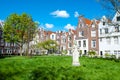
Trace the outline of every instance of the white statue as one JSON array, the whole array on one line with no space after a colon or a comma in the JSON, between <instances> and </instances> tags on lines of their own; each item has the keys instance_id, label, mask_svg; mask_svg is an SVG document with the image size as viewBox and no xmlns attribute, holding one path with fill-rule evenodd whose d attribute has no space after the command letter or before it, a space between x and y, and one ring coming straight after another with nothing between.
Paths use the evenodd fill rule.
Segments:
<instances>
[{"instance_id":1,"label":"white statue","mask_svg":"<svg viewBox=\"0 0 120 80\"><path fill-rule=\"evenodd\" d=\"M76 41L74 42L73 51L73 57L72 55L73 60L72 65L75 66L80 66L79 58L79 54L77 46Z\"/></svg>"}]
</instances>

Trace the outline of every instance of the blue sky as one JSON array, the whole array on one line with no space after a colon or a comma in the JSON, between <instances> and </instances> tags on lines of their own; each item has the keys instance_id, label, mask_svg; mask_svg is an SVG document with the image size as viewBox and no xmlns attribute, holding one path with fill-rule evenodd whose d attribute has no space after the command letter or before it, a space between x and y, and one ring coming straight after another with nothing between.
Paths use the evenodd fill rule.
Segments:
<instances>
[{"instance_id":1,"label":"blue sky","mask_svg":"<svg viewBox=\"0 0 120 80\"><path fill-rule=\"evenodd\" d=\"M40 24L40 26L44 27L45 30L50 30L55 31L62 30L66 30L71 27L75 29L77 25L78 21L78 15L85 15L83 16L89 19L99 18L106 14L106 12L99 3L95 0L0 0L0 18L1 20L5 20L7 17L8 16L13 13L17 13L20 14L24 12L32 16L32 17L34 21L38 21Z\"/></svg>"}]
</instances>

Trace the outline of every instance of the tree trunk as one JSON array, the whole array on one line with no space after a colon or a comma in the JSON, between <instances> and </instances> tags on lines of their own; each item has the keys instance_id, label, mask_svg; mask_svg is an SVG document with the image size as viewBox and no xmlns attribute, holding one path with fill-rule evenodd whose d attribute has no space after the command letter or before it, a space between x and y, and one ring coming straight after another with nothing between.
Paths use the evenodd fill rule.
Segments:
<instances>
[{"instance_id":1,"label":"tree trunk","mask_svg":"<svg viewBox=\"0 0 120 80\"><path fill-rule=\"evenodd\" d=\"M20 46L20 56L22 56L22 46Z\"/></svg>"},{"instance_id":2,"label":"tree trunk","mask_svg":"<svg viewBox=\"0 0 120 80\"><path fill-rule=\"evenodd\" d=\"M27 42L27 49L26 56L30 55L29 54L29 42Z\"/></svg>"}]
</instances>

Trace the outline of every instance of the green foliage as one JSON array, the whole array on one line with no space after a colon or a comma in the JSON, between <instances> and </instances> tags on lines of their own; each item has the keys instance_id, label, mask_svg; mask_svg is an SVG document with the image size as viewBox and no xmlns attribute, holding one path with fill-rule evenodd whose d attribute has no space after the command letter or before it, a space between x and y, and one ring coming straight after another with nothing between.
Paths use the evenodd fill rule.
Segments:
<instances>
[{"instance_id":1,"label":"green foliage","mask_svg":"<svg viewBox=\"0 0 120 80\"><path fill-rule=\"evenodd\" d=\"M96 52L92 50L90 50L89 52L88 50L88 55L93 56L97 53Z\"/></svg>"},{"instance_id":2,"label":"green foliage","mask_svg":"<svg viewBox=\"0 0 120 80\"><path fill-rule=\"evenodd\" d=\"M5 24L3 28L3 33L4 31L3 35L4 33L4 38L6 42L15 43L19 44L19 45L22 49L23 44L26 43L29 45L29 43L33 38L36 32L36 30L38 26L32 19L28 14L24 13L21 15L15 14L11 14L10 17L9 15L5 22Z\"/></svg>"},{"instance_id":3,"label":"green foliage","mask_svg":"<svg viewBox=\"0 0 120 80\"><path fill-rule=\"evenodd\" d=\"M0 59L0 80L120 80L120 75L119 77L120 69L120 61L116 60L118 61L112 60L108 60L104 58L92 58L82 57L80 58L80 62L81 66L77 67L72 66L72 57L70 56L33 56L32 58L26 57L22 57L18 56L20 57L11 57Z\"/></svg>"},{"instance_id":4,"label":"green foliage","mask_svg":"<svg viewBox=\"0 0 120 80\"><path fill-rule=\"evenodd\" d=\"M46 41L38 43L36 46L39 48L45 49L49 51L49 50L53 50L54 53L57 49L57 45L58 46L57 42L53 40L46 40Z\"/></svg>"},{"instance_id":5,"label":"green foliage","mask_svg":"<svg viewBox=\"0 0 120 80\"><path fill-rule=\"evenodd\" d=\"M80 57L82 54L82 50L79 51Z\"/></svg>"},{"instance_id":6,"label":"green foliage","mask_svg":"<svg viewBox=\"0 0 120 80\"><path fill-rule=\"evenodd\" d=\"M110 58L110 54L109 53L105 53L105 57L108 58Z\"/></svg>"},{"instance_id":7,"label":"green foliage","mask_svg":"<svg viewBox=\"0 0 120 80\"><path fill-rule=\"evenodd\" d=\"M73 67L67 67L69 68L62 67L56 68L58 67L38 67L37 69L33 70L32 75L30 77L31 80L81 80L82 78L82 76L83 72L79 70L81 69L78 68L74 69Z\"/></svg>"},{"instance_id":8,"label":"green foliage","mask_svg":"<svg viewBox=\"0 0 120 80\"><path fill-rule=\"evenodd\" d=\"M68 54L67 53L67 50L63 50L62 53L64 55Z\"/></svg>"},{"instance_id":9,"label":"green foliage","mask_svg":"<svg viewBox=\"0 0 120 80\"><path fill-rule=\"evenodd\" d=\"M11 14L7 19L5 22L5 24L3 28L3 32L5 41L10 42L16 42L20 39L19 38L17 34L19 34L17 32L17 27L20 25L18 23L20 22L20 18L19 15L15 14Z\"/></svg>"}]
</instances>

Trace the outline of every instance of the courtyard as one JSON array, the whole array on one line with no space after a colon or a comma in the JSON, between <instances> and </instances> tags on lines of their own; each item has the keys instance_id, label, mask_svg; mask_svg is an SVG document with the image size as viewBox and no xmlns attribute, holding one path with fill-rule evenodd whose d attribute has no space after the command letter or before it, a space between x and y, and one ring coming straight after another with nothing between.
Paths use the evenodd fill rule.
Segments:
<instances>
[{"instance_id":1,"label":"courtyard","mask_svg":"<svg viewBox=\"0 0 120 80\"><path fill-rule=\"evenodd\" d=\"M80 57L80 66L74 67L76 66L72 66L72 57L70 56L56 56L50 55L48 56L31 56L33 57L20 56L8 57L0 59L0 80L120 80L120 75L119 77L120 69L120 61L115 59L96 58L82 57Z\"/></svg>"}]
</instances>

